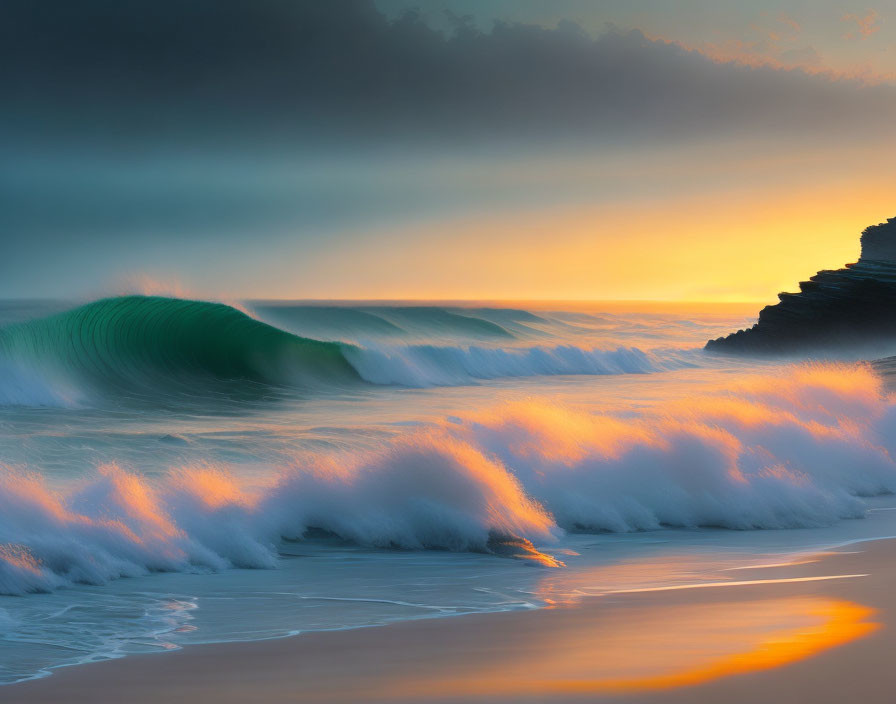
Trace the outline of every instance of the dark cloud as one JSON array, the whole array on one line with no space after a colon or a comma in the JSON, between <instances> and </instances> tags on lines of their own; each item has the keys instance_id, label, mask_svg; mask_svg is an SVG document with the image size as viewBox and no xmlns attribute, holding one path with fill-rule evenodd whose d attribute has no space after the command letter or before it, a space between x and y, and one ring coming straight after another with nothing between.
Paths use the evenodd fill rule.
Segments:
<instances>
[{"instance_id":1,"label":"dark cloud","mask_svg":"<svg viewBox=\"0 0 896 704\"><path fill-rule=\"evenodd\" d=\"M743 145L740 158L753 157L759 140L764 154L785 150L795 138L806 138L804 153L857 136L863 140L891 132L895 89L787 71L716 63L699 54L631 32L611 29L595 39L570 22L553 29L505 22L484 33L459 17L448 34L430 28L414 13L390 22L367 0L1 0L0 13L0 294L58 295L133 270L239 272L243 262L292 242L312 261L315 252L349 247L350 234L465 213L569 202L600 202L617 194L664 193L718 158L717 145ZM676 158L670 184L650 175L659 147L672 147ZM560 175L564 158L603 168L600 175Z\"/></svg>"},{"instance_id":2,"label":"dark cloud","mask_svg":"<svg viewBox=\"0 0 896 704\"><path fill-rule=\"evenodd\" d=\"M590 135L602 139L729 132L761 134L837 128L852 130L890 123L896 101L893 89L789 71L721 64L673 45L649 40L642 33L610 31L594 39L569 22L554 29L500 22L486 34L459 18L450 36L431 29L413 12L391 23L366 0L5 0L0 6L0 82L5 100L4 121L7 133L47 130L114 135L190 133L310 138L325 135L367 138L393 136L439 141L474 137Z\"/></svg>"}]
</instances>

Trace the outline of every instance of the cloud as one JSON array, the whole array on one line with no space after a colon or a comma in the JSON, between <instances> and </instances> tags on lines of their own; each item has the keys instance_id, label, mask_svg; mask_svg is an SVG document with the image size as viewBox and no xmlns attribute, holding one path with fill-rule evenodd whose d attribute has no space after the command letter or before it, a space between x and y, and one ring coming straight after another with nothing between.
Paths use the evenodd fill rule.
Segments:
<instances>
[{"instance_id":1,"label":"cloud","mask_svg":"<svg viewBox=\"0 0 896 704\"><path fill-rule=\"evenodd\" d=\"M792 35L798 35L801 31L801 25L792 17L782 12L777 18L778 22L783 24L789 28L789 33Z\"/></svg>"},{"instance_id":2,"label":"cloud","mask_svg":"<svg viewBox=\"0 0 896 704\"><path fill-rule=\"evenodd\" d=\"M880 30L879 17L877 11L873 9L869 9L864 15L846 13L841 19L845 22L854 23L856 28L843 34L844 38L865 40Z\"/></svg>"},{"instance_id":3,"label":"cloud","mask_svg":"<svg viewBox=\"0 0 896 704\"><path fill-rule=\"evenodd\" d=\"M506 263L531 219L533 251L556 229L560 254L550 263L556 269L588 262L587 283L569 284L569 291L592 291L596 279L587 249L594 238L591 221L604 203L618 202L626 213L616 231L627 231L633 212L663 206L675 222L683 222L682 195L722 193L736 184L781 184L783 194L802 180L811 181L820 169L851 180L856 173L879 173L865 163L849 168L839 156L856 143L883 160L892 136L896 89L780 66L783 61L806 65L814 60L811 53L778 57L778 64L747 66L743 60L609 27L600 37L568 22L554 28L500 22L485 33L462 17L454 18L451 32L434 30L410 13L393 22L381 14L369 0L5 0L0 2L0 290L8 295L64 295L73 288L94 290L123 271L145 271L210 294L220 291L220 280L236 291L274 290L268 282L310 292L384 290L371 270L396 272L394 291L450 290L442 270L457 272L457 280L487 280L469 252L495 239L482 272L500 267L528 271L525 258ZM555 292L559 279L499 278L494 290ZM525 212L502 236L485 238L473 224L459 237L455 223L476 223L486 213L495 232L507 213ZM398 232L388 256L405 256L409 266L370 266L388 233ZM604 273L607 296L630 284ZM668 229L664 214L636 235ZM585 213L556 224L561 206ZM736 218L762 207L754 193ZM782 168L778 153L803 166Z\"/></svg>"},{"instance_id":4,"label":"cloud","mask_svg":"<svg viewBox=\"0 0 896 704\"><path fill-rule=\"evenodd\" d=\"M457 18L449 35L429 28L418 15L410 12L392 23L366 0L320 2L209 0L134 0L125 4L114 0L7 0L0 9L0 87L7 99L5 133L20 133L28 123L43 136L48 128L82 138L124 139L138 133L166 140L177 134L213 142L248 133L259 140L314 142L324 136L351 141L390 138L446 144L459 140L591 137L600 140L683 137L724 132L763 134L868 127L873 115L892 115L896 94L892 88L809 75L804 70L782 70L782 62L751 62L651 38L639 31L612 30L594 39L569 21L553 29L524 24L497 23L491 32L479 32L468 18Z\"/></svg>"}]
</instances>

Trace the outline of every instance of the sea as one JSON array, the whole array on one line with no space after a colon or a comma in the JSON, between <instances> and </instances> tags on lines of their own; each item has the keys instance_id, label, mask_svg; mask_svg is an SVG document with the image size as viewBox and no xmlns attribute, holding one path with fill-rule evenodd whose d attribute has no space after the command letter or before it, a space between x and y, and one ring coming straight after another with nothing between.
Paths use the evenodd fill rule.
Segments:
<instances>
[{"instance_id":1,"label":"sea","mask_svg":"<svg viewBox=\"0 0 896 704\"><path fill-rule=\"evenodd\" d=\"M50 675L55 668L206 643L293 637L312 631L372 627L404 620L551 607L612 593L744 578L744 569L794 560L804 553L896 534L896 411L889 387L871 365L859 358L759 359L706 353L704 342L756 322L757 305L632 302L206 301L161 296L123 295L91 301L0 301L0 685Z\"/></svg>"}]
</instances>

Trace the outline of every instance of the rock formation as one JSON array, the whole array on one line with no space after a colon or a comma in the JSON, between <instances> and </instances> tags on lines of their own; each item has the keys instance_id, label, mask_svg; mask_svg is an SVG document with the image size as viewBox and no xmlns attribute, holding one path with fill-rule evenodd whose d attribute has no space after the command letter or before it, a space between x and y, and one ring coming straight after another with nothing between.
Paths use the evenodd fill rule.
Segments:
<instances>
[{"instance_id":1,"label":"rock formation","mask_svg":"<svg viewBox=\"0 0 896 704\"><path fill-rule=\"evenodd\" d=\"M799 285L800 293L779 293L779 303L765 307L760 313L758 322L752 327L706 343L706 350L729 353L782 354L860 346L885 340L896 341L896 218L890 218L887 222L866 228L861 237L861 256L858 262L846 265L843 269L821 271Z\"/></svg>"}]
</instances>

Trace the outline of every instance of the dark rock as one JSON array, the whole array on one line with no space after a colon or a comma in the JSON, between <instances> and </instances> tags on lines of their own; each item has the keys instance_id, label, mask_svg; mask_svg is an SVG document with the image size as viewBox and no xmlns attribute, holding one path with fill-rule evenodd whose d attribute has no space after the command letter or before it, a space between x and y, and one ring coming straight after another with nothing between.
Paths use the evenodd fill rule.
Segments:
<instances>
[{"instance_id":1,"label":"dark rock","mask_svg":"<svg viewBox=\"0 0 896 704\"><path fill-rule=\"evenodd\" d=\"M866 228L861 237L862 251L860 260L841 269L820 271L809 280L800 283L800 293L779 293L780 302L766 307L760 312L758 322L752 327L708 342L705 349L716 352L782 355L816 349L832 349L851 348L887 340L896 340L896 217L884 223Z\"/></svg>"}]
</instances>

